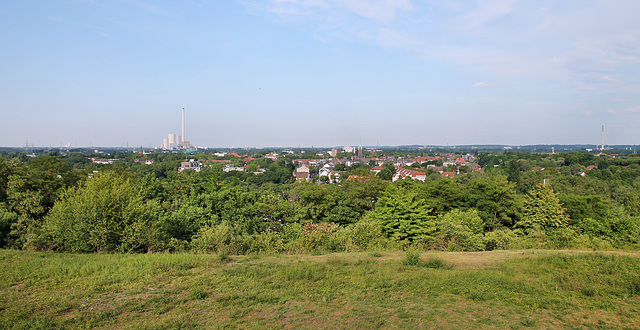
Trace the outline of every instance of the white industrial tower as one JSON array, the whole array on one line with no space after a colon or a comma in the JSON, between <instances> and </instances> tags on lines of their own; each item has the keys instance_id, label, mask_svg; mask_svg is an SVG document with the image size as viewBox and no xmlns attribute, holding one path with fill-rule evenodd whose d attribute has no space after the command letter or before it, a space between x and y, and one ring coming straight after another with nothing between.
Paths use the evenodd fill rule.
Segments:
<instances>
[{"instance_id":1,"label":"white industrial tower","mask_svg":"<svg viewBox=\"0 0 640 330\"><path fill-rule=\"evenodd\" d=\"M604 152L605 148L604 139L604 125L602 125L602 143L601 152Z\"/></svg>"},{"instance_id":2,"label":"white industrial tower","mask_svg":"<svg viewBox=\"0 0 640 330\"><path fill-rule=\"evenodd\" d=\"M185 110L186 109L182 108L182 131L181 140L181 144L184 144L185 140Z\"/></svg>"},{"instance_id":3,"label":"white industrial tower","mask_svg":"<svg viewBox=\"0 0 640 330\"><path fill-rule=\"evenodd\" d=\"M182 116L181 131L181 135L177 135L172 133L169 133L166 139L163 139L162 149L170 150L181 149L188 150L192 149L190 142L186 140L185 135L185 108L182 108Z\"/></svg>"}]
</instances>

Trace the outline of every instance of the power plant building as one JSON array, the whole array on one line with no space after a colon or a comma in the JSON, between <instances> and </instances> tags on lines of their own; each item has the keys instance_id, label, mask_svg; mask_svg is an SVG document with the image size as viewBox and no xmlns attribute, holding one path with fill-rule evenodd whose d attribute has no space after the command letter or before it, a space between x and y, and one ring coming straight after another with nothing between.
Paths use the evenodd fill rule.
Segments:
<instances>
[{"instance_id":1,"label":"power plant building","mask_svg":"<svg viewBox=\"0 0 640 330\"><path fill-rule=\"evenodd\" d=\"M167 138L163 139L162 148L166 150L190 149L192 148L190 142L185 140L185 110L183 107L182 112L182 135L177 135L173 133L169 133Z\"/></svg>"}]
</instances>

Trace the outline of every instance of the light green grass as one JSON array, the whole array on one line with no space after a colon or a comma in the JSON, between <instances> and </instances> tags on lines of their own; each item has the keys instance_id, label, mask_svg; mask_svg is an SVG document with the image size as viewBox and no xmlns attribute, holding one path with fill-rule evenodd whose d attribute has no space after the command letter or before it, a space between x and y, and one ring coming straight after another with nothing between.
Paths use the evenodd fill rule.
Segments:
<instances>
[{"instance_id":1,"label":"light green grass","mask_svg":"<svg viewBox=\"0 0 640 330\"><path fill-rule=\"evenodd\" d=\"M325 255L242 256L224 260L214 255L173 254L120 255L79 255L0 250L0 328L148 328L152 329L237 327L244 328L364 328L380 327L425 328L538 328L561 327L640 328L640 253L604 253L565 251L504 251L473 253L421 253L419 262L406 265L404 253L392 251Z\"/></svg>"}]
</instances>

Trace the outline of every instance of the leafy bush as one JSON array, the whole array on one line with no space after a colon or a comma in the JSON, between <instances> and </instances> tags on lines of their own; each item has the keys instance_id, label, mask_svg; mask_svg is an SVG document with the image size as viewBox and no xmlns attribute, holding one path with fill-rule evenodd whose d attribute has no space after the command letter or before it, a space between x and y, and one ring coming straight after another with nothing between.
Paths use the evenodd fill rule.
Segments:
<instances>
[{"instance_id":1,"label":"leafy bush","mask_svg":"<svg viewBox=\"0 0 640 330\"><path fill-rule=\"evenodd\" d=\"M201 300L206 298L207 296L206 291L205 293L202 289L196 288L195 288L191 290L190 295L192 299L197 300Z\"/></svg>"},{"instance_id":2,"label":"leafy bush","mask_svg":"<svg viewBox=\"0 0 640 330\"><path fill-rule=\"evenodd\" d=\"M77 252L144 252L155 249L164 238L158 232L154 222L160 212L158 204L152 201L145 201L138 195L139 189L128 175L111 171L106 171L100 173L87 181L83 186L66 190L45 219L42 232L42 236L51 248L62 251Z\"/></svg>"},{"instance_id":3,"label":"leafy bush","mask_svg":"<svg viewBox=\"0 0 640 330\"><path fill-rule=\"evenodd\" d=\"M527 232L539 228L545 230L563 227L568 224L569 220L564 208L560 202L558 197L553 190L550 184L540 184L528 193L524 200L523 211L523 218L515 224L517 228L521 228Z\"/></svg>"},{"instance_id":4,"label":"leafy bush","mask_svg":"<svg viewBox=\"0 0 640 330\"><path fill-rule=\"evenodd\" d=\"M302 248L308 252L325 250L328 251L339 251L344 250L344 240L337 239L338 237L337 232L340 227L334 223L319 223L321 224L306 223L303 228L303 233L300 239L301 239Z\"/></svg>"},{"instance_id":5,"label":"leafy bush","mask_svg":"<svg viewBox=\"0 0 640 330\"><path fill-rule=\"evenodd\" d=\"M346 250L351 251L366 251L375 248L383 248L387 246L387 240L382 230L380 223L371 221L362 220L341 230L346 237L347 243Z\"/></svg>"},{"instance_id":6,"label":"leafy bush","mask_svg":"<svg viewBox=\"0 0 640 330\"><path fill-rule=\"evenodd\" d=\"M364 219L379 222L382 226L383 230L388 236L397 241L405 242L411 242L432 236L437 230L435 217L432 214L432 208L428 206L426 200L420 197L410 184L405 187L390 186L376 204L376 208L365 215Z\"/></svg>"},{"instance_id":7,"label":"leafy bush","mask_svg":"<svg viewBox=\"0 0 640 330\"><path fill-rule=\"evenodd\" d=\"M423 263L423 266L427 268L438 269L450 269L453 267L447 263L443 260L439 258L433 257L431 257Z\"/></svg>"},{"instance_id":8,"label":"leafy bush","mask_svg":"<svg viewBox=\"0 0 640 330\"><path fill-rule=\"evenodd\" d=\"M9 245L9 234L11 230L12 224L16 223L18 219L18 215L15 213L10 211L5 207L4 203L0 203L0 247L4 247Z\"/></svg>"},{"instance_id":9,"label":"leafy bush","mask_svg":"<svg viewBox=\"0 0 640 330\"><path fill-rule=\"evenodd\" d=\"M476 210L472 210L464 211L456 209L438 218L438 240L435 247L442 250L455 251L481 251L485 249L484 238L482 234L483 228L483 222Z\"/></svg>"},{"instance_id":10,"label":"leafy bush","mask_svg":"<svg viewBox=\"0 0 640 330\"><path fill-rule=\"evenodd\" d=\"M496 250L507 250L514 247L520 240L521 231L518 230L500 229L499 230L488 232L484 234L484 238L485 250L489 251Z\"/></svg>"},{"instance_id":11,"label":"leafy bush","mask_svg":"<svg viewBox=\"0 0 640 330\"><path fill-rule=\"evenodd\" d=\"M245 253L247 250L246 244L239 235L235 232L233 227L226 222L224 222L216 226L208 226L202 227L194 237L191 243L193 249L200 252L209 252L235 254Z\"/></svg>"},{"instance_id":12,"label":"leafy bush","mask_svg":"<svg viewBox=\"0 0 640 330\"><path fill-rule=\"evenodd\" d=\"M411 266L415 266L420 264L421 260L420 258L420 254L415 250L407 250L405 253L405 257L403 260L403 265Z\"/></svg>"},{"instance_id":13,"label":"leafy bush","mask_svg":"<svg viewBox=\"0 0 640 330\"><path fill-rule=\"evenodd\" d=\"M248 236L244 236L244 239L248 247L247 253L271 254L285 251L284 241L281 234L270 230L268 230L261 233L257 233Z\"/></svg>"},{"instance_id":14,"label":"leafy bush","mask_svg":"<svg viewBox=\"0 0 640 330\"><path fill-rule=\"evenodd\" d=\"M232 260L228 253L222 252L223 253L219 253L216 258L217 261L223 264L226 263L230 262Z\"/></svg>"}]
</instances>

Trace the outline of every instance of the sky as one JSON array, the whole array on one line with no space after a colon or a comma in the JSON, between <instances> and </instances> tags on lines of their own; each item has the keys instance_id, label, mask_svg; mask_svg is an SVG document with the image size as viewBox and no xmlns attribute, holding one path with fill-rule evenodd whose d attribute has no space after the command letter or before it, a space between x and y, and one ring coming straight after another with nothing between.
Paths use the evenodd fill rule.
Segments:
<instances>
[{"instance_id":1,"label":"sky","mask_svg":"<svg viewBox=\"0 0 640 330\"><path fill-rule=\"evenodd\" d=\"M391 0L222 0L149 1L137 0L26 0L0 2L0 146L146 146L160 146L169 133L181 134L181 108L186 110L186 140L199 147L323 147L361 144L370 146L490 144L524 145L541 144L600 144L601 126L605 125L605 144L640 144L640 0L457 0L443 1Z\"/></svg>"}]
</instances>

